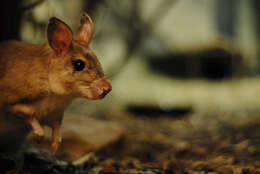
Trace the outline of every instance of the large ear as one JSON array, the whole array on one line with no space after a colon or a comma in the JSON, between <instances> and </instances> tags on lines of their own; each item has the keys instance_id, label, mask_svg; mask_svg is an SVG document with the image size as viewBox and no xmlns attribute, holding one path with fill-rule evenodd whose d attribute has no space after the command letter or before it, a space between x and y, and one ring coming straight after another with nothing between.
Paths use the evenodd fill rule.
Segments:
<instances>
[{"instance_id":1,"label":"large ear","mask_svg":"<svg viewBox=\"0 0 260 174\"><path fill-rule=\"evenodd\" d=\"M94 31L93 23L90 17L85 13L84 12L81 16L80 25L79 31L75 38L75 40L82 44L86 46L88 46L92 38Z\"/></svg>"},{"instance_id":2,"label":"large ear","mask_svg":"<svg viewBox=\"0 0 260 174\"><path fill-rule=\"evenodd\" d=\"M64 55L69 49L70 48L73 37L73 35L72 31L69 26L62 21L54 17L52 17L49 22L47 30L48 42L51 47L55 52L58 56Z\"/></svg>"}]
</instances>

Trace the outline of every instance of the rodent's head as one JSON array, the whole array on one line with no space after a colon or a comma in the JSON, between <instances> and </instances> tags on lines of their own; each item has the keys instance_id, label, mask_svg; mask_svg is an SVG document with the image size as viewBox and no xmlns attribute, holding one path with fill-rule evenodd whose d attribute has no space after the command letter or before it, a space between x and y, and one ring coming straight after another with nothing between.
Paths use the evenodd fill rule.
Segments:
<instances>
[{"instance_id":1,"label":"rodent's head","mask_svg":"<svg viewBox=\"0 0 260 174\"><path fill-rule=\"evenodd\" d=\"M49 83L51 91L59 95L65 95L73 97L82 97L90 99L99 99L104 97L112 88L110 83L104 76L102 68L96 56L90 49L88 46L90 42L93 35L93 24L91 18L87 14L83 14L81 18L81 24L77 35L73 38L73 33L69 26L62 21L56 18L51 18L48 27L47 32L49 44L53 51L53 56L51 57L49 69Z\"/></svg>"}]
</instances>

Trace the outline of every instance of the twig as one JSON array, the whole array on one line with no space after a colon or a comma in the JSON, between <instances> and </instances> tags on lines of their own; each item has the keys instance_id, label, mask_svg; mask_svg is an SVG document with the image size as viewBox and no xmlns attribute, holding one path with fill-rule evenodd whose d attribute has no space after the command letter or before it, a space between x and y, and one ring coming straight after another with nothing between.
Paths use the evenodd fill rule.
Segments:
<instances>
[{"instance_id":1,"label":"twig","mask_svg":"<svg viewBox=\"0 0 260 174\"><path fill-rule=\"evenodd\" d=\"M94 157L94 153L90 152L92 153L89 153L83 156L77 160L73 162L73 165L77 166L83 164L88 161L92 158Z\"/></svg>"},{"instance_id":2,"label":"twig","mask_svg":"<svg viewBox=\"0 0 260 174\"><path fill-rule=\"evenodd\" d=\"M46 0L38 0L28 5L22 7L21 10L24 11L31 9L44 2Z\"/></svg>"}]
</instances>

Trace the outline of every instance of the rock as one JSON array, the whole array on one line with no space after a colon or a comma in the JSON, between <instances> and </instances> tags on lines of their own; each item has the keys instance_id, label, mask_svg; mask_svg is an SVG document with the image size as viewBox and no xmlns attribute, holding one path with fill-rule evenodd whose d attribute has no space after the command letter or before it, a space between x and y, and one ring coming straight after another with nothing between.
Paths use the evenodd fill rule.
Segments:
<instances>
[{"instance_id":1,"label":"rock","mask_svg":"<svg viewBox=\"0 0 260 174\"><path fill-rule=\"evenodd\" d=\"M61 130L62 140L61 144L56 155L58 159L72 162L86 155L87 153L92 152L101 151L114 144L121 140L124 135L124 131L122 127L115 123L110 121L102 121L89 118L81 115L77 115L71 114L66 113L63 121ZM50 143L51 135L50 130L46 129L46 136L44 141L37 145L30 137L30 141L37 147L50 150Z\"/></svg>"},{"instance_id":2,"label":"rock","mask_svg":"<svg viewBox=\"0 0 260 174\"><path fill-rule=\"evenodd\" d=\"M226 166L222 166L220 167L219 167L215 170L219 173L229 174L233 174L233 172L232 167L228 166L230 167Z\"/></svg>"},{"instance_id":3,"label":"rock","mask_svg":"<svg viewBox=\"0 0 260 174\"><path fill-rule=\"evenodd\" d=\"M212 158L211 163L219 165L224 165L228 164L230 165L234 164L235 160L234 157L221 155L219 155L217 156Z\"/></svg>"},{"instance_id":4,"label":"rock","mask_svg":"<svg viewBox=\"0 0 260 174\"><path fill-rule=\"evenodd\" d=\"M67 169L68 163L66 162L60 161L56 159L54 155L52 155L49 151L37 149L33 147L28 146L25 152L24 153L23 172L24 173L40 173L38 174L51 173L54 169L56 172L57 173L62 173L62 171Z\"/></svg>"},{"instance_id":5,"label":"rock","mask_svg":"<svg viewBox=\"0 0 260 174\"><path fill-rule=\"evenodd\" d=\"M8 171L14 170L16 166L15 160L7 156L5 156L1 154L0 155L0 173L6 173Z\"/></svg>"},{"instance_id":6,"label":"rock","mask_svg":"<svg viewBox=\"0 0 260 174\"><path fill-rule=\"evenodd\" d=\"M247 138L247 140L244 140L239 143L235 145L235 151L238 153L244 152L247 151L247 150L249 146L250 142Z\"/></svg>"},{"instance_id":7,"label":"rock","mask_svg":"<svg viewBox=\"0 0 260 174\"><path fill-rule=\"evenodd\" d=\"M109 163L106 163L104 162L100 164L102 167L105 173L117 173L118 171L118 169Z\"/></svg>"}]
</instances>

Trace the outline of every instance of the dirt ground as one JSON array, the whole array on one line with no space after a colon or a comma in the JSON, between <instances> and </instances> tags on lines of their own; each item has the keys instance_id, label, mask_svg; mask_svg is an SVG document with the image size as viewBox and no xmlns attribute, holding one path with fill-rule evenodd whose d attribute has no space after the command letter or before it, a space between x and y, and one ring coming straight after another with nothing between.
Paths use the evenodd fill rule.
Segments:
<instances>
[{"instance_id":1,"label":"dirt ground","mask_svg":"<svg viewBox=\"0 0 260 174\"><path fill-rule=\"evenodd\" d=\"M124 135L114 143L85 155L79 160L72 162L64 162L56 160L56 158L46 151L39 151L33 148L26 151L24 155L24 164L20 171L21 174L77 174L96 173L100 174L107 173L151 174L156 173L175 174L202 174L206 173L211 174L260 174L260 118L257 112L250 116L245 114L237 113L218 113L206 112L204 113L190 113L176 117L172 115L159 115L151 117L142 114L136 115L129 113L121 113L115 118L109 120L117 123L124 128ZM2 156L0 160L1 165L0 170L3 171L14 172L14 160Z\"/></svg>"}]
</instances>

